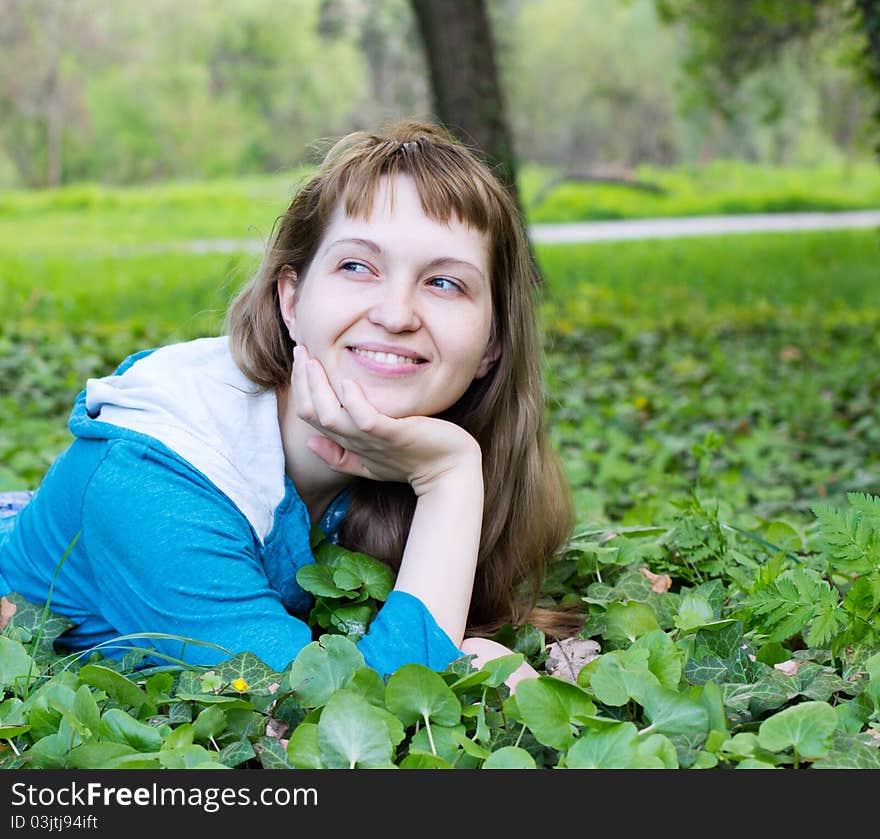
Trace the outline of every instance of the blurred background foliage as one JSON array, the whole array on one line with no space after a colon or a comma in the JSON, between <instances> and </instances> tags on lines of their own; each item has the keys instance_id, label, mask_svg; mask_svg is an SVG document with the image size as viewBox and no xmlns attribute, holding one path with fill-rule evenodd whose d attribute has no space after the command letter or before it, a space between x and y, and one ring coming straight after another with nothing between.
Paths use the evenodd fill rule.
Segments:
<instances>
[{"instance_id":1,"label":"blurred background foliage","mask_svg":"<svg viewBox=\"0 0 880 839\"><path fill-rule=\"evenodd\" d=\"M316 141L404 114L432 115L430 83L416 21L409 0L222 0L111 2L107 0L0 0L0 188L32 188L88 181L110 184L279 172L317 159ZM486 0L509 124L519 160L571 172L619 172L643 164L666 166L724 158L789 166L835 165L870 158L876 130L872 117L876 99L864 73L866 26L857 16L857 3L843 1L706 3L683 0Z\"/></svg>"}]
</instances>

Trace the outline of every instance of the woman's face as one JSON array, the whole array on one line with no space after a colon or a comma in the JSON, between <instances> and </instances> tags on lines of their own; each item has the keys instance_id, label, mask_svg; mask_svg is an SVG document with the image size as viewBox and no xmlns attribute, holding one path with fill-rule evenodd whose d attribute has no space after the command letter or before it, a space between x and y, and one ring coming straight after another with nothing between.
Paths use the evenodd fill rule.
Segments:
<instances>
[{"instance_id":1,"label":"woman's face","mask_svg":"<svg viewBox=\"0 0 880 839\"><path fill-rule=\"evenodd\" d=\"M334 213L305 276L297 278L292 270L282 271L278 281L281 310L293 340L305 346L312 357L320 359L337 394L342 378L356 379L375 408L393 417L437 414L456 402L474 379L485 375L498 356L499 345L490 339L493 312L489 271L489 249L486 235L452 217L448 225L431 219L424 213L413 180L406 175L382 180L368 218L359 220L346 215L341 201Z\"/></svg>"}]
</instances>

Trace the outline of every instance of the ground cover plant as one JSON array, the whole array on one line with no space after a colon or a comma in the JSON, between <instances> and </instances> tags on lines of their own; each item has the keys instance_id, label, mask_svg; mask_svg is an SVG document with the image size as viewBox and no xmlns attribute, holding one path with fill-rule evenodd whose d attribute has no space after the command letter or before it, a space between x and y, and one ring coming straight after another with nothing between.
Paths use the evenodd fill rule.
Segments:
<instances>
[{"instance_id":1,"label":"ground cover plant","mask_svg":"<svg viewBox=\"0 0 880 839\"><path fill-rule=\"evenodd\" d=\"M543 604L574 605L586 619L581 636L555 643L533 627L505 627L498 637L516 652L476 672L462 659L441 674L408 665L385 680L365 666L354 644L392 585L387 571L373 559L314 541L318 563L302 572L300 583L316 596L309 618L316 639L281 673L244 653L208 669L146 656L126 638L118 639L120 659L104 648L79 661L52 646L67 624L47 606L9 596L0 619L0 764L5 768L210 767L246 770L295 767L504 768L880 768L880 352L880 302L876 297L878 233L863 231L540 247L549 418L575 493L578 526L546 583ZM63 427L73 397L88 375L103 375L132 350L216 330L228 295L255 265L250 254L98 254L72 249L65 258L5 254L0 270L17 280L0 333L0 372L8 388L0 398L0 489L31 488L68 438ZM510 692L503 681L524 657L543 674Z\"/></svg>"}]
</instances>

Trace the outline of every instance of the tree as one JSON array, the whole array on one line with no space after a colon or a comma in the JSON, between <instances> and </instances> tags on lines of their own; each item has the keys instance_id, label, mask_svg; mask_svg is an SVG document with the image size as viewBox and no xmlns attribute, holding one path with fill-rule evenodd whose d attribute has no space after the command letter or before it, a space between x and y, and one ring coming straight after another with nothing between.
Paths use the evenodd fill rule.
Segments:
<instances>
[{"instance_id":1,"label":"tree","mask_svg":"<svg viewBox=\"0 0 880 839\"><path fill-rule=\"evenodd\" d=\"M521 206L516 183L516 162L512 135L507 122L504 99L499 80L493 38L485 0L410 0L418 26L428 66L435 114L438 120L461 139L480 150L510 192L517 204Z\"/></svg>"},{"instance_id":2,"label":"tree","mask_svg":"<svg viewBox=\"0 0 880 839\"><path fill-rule=\"evenodd\" d=\"M714 0L710 4L700 0L655 0L658 11L666 22L682 21L691 34L691 53L687 67L708 99L722 112L732 92L751 71L775 61L784 48L803 48L807 54L815 41L857 32L863 41L859 59L866 78L878 95L874 110L876 123L880 127L880 0L743 0Z\"/></svg>"}]
</instances>

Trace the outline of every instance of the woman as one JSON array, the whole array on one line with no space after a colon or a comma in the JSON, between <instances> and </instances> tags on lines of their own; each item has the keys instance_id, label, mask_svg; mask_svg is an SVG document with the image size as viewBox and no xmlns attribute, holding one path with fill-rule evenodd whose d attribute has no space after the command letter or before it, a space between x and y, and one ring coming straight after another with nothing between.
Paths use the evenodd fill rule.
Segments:
<instances>
[{"instance_id":1,"label":"woman","mask_svg":"<svg viewBox=\"0 0 880 839\"><path fill-rule=\"evenodd\" d=\"M194 663L210 663L247 649L282 670L313 637L302 619L310 600L295 581L296 570L314 559L309 548L309 527L318 523L331 540L387 561L396 572L396 585L359 644L367 664L386 674L411 661L440 670L464 653L476 655L475 664L509 651L483 637L505 622L538 621L532 609L546 563L566 543L571 527L570 495L558 460L547 443L543 421L544 399L534 307L534 277L521 220L503 187L470 151L436 126L403 120L383 135L357 131L336 143L290 204L274 234L260 268L228 309L226 334L139 353L127 359L113 375L86 383L69 422L75 441L56 461L0 548L0 580L30 602L44 602L76 623L60 640L82 651L121 635L155 632L197 639L223 649L152 638L141 642Z\"/></svg>"}]
</instances>

